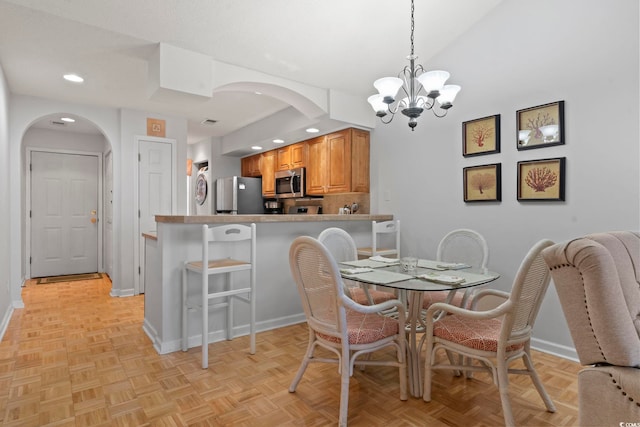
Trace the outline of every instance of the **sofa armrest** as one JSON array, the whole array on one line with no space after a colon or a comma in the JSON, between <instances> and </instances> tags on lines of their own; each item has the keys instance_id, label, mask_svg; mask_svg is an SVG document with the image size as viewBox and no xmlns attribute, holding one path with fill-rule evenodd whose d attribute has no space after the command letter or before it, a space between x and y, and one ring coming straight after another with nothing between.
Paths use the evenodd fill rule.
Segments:
<instances>
[{"instance_id":1,"label":"sofa armrest","mask_svg":"<svg viewBox=\"0 0 640 427\"><path fill-rule=\"evenodd\" d=\"M581 370L578 375L579 399L579 425L584 427L589 426L600 427L604 426L637 425L640 421L640 369L628 367L604 366L593 366Z\"/></svg>"}]
</instances>

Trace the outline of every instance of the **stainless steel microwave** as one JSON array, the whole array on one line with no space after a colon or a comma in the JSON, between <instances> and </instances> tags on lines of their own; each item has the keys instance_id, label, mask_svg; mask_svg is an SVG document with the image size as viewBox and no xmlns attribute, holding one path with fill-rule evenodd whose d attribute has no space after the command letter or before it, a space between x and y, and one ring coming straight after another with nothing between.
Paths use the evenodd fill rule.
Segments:
<instances>
[{"instance_id":1,"label":"stainless steel microwave","mask_svg":"<svg viewBox=\"0 0 640 427\"><path fill-rule=\"evenodd\" d=\"M275 172L275 188L276 198L297 198L305 196L305 168L297 168L289 170Z\"/></svg>"}]
</instances>

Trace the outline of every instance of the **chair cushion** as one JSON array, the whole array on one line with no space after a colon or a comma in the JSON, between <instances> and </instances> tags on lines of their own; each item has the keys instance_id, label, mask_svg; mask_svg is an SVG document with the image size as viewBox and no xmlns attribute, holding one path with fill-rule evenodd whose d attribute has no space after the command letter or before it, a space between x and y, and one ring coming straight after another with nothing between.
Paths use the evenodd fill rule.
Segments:
<instances>
[{"instance_id":1,"label":"chair cushion","mask_svg":"<svg viewBox=\"0 0 640 427\"><path fill-rule=\"evenodd\" d=\"M437 302L445 302L450 291L434 291L432 292L424 292L423 303L423 308L427 309L433 304ZM456 292L450 304L458 306L461 306L462 300L465 292Z\"/></svg>"},{"instance_id":2,"label":"chair cushion","mask_svg":"<svg viewBox=\"0 0 640 427\"><path fill-rule=\"evenodd\" d=\"M393 293L381 291L370 289L369 293L374 303L377 304L391 300L397 298ZM349 291L353 300L358 303L362 305L369 305L366 295L363 289L358 287L349 288Z\"/></svg>"},{"instance_id":3,"label":"chair cushion","mask_svg":"<svg viewBox=\"0 0 640 427\"><path fill-rule=\"evenodd\" d=\"M368 344L398 334L399 329L397 320L390 317L381 315L376 313L366 314L350 310L346 310L347 324L347 333L350 345L363 344ZM318 336L328 341L338 343L340 342L340 338L318 333Z\"/></svg>"},{"instance_id":4,"label":"chair cushion","mask_svg":"<svg viewBox=\"0 0 640 427\"><path fill-rule=\"evenodd\" d=\"M459 344L472 349L492 352L496 352L498 347L498 341L501 325L500 319L472 319L456 315L449 315L434 323L434 336L441 339ZM524 343L509 346L506 351L512 351L523 347Z\"/></svg>"}]
</instances>

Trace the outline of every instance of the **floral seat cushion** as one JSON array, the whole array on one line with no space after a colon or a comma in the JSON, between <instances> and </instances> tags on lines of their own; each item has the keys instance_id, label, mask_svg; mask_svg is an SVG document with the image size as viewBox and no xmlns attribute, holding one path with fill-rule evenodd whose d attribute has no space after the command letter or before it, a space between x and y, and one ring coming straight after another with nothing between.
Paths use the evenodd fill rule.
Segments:
<instances>
[{"instance_id":1,"label":"floral seat cushion","mask_svg":"<svg viewBox=\"0 0 640 427\"><path fill-rule=\"evenodd\" d=\"M477 350L493 352L497 351L498 338L500 333L501 323L500 319L472 319L456 315L449 315L434 323L434 336L449 341ZM512 351L523 347L524 343L508 346L506 351Z\"/></svg>"},{"instance_id":2,"label":"floral seat cushion","mask_svg":"<svg viewBox=\"0 0 640 427\"><path fill-rule=\"evenodd\" d=\"M374 303L377 304L391 300L396 298L394 294L390 292L387 292L370 289L369 293ZM356 302L362 305L369 305L366 295L363 289L358 287L354 287L349 289L350 294L352 299Z\"/></svg>"},{"instance_id":3,"label":"floral seat cushion","mask_svg":"<svg viewBox=\"0 0 640 427\"><path fill-rule=\"evenodd\" d=\"M426 309L436 302L446 302L447 296L448 298L449 291L434 291L430 292L424 292L423 303L423 308ZM464 293L462 292L456 292L453 298L450 303L451 305L461 306Z\"/></svg>"},{"instance_id":4,"label":"floral seat cushion","mask_svg":"<svg viewBox=\"0 0 640 427\"><path fill-rule=\"evenodd\" d=\"M375 313L371 314L367 314L356 312L351 310L347 310L347 333L349 341L351 345L372 343L379 340L396 335L399 331L398 323L395 319ZM340 338L318 333L317 335L323 339L331 342L340 343Z\"/></svg>"}]
</instances>

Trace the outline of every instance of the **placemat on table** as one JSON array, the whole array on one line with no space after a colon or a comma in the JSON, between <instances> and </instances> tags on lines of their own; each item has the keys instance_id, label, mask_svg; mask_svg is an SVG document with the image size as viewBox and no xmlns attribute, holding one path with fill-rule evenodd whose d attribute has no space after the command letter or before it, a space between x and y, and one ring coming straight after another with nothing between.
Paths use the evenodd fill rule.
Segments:
<instances>
[{"instance_id":1,"label":"placemat on table","mask_svg":"<svg viewBox=\"0 0 640 427\"><path fill-rule=\"evenodd\" d=\"M410 275L399 273L391 272L384 270L372 270L374 271L355 274L342 274L343 277L350 278L360 281L374 284L378 284L382 285L397 282L413 279L414 277Z\"/></svg>"}]
</instances>

